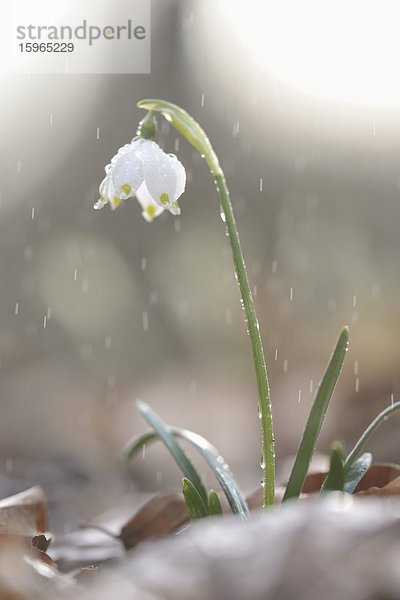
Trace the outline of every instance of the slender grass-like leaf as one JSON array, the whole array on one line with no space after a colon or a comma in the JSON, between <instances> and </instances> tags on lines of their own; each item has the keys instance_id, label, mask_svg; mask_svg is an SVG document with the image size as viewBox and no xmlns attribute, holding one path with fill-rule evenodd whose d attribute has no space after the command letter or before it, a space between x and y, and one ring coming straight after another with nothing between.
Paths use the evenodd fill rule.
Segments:
<instances>
[{"instance_id":1,"label":"slender grass-like leaf","mask_svg":"<svg viewBox=\"0 0 400 600\"><path fill-rule=\"evenodd\" d=\"M200 495L196 488L191 481L187 478L183 476L182 483L182 488L185 504L191 520L195 520L203 518L209 516L208 509L204 504L203 500Z\"/></svg>"},{"instance_id":2,"label":"slender grass-like leaf","mask_svg":"<svg viewBox=\"0 0 400 600\"><path fill-rule=\"evenodd\" d=\"M344 485L344 456L342 446L338 442L334 442L331 447L330 464L330 468L321 488L321 492L330 491L343 491Z\"/></svg>"},{"instance_id":3,"label":"slender grass-like leaf","mask_svg":"<svg viewBox=\"0 0 400 600\"><path fill-rule=\"evenodd\" d=\"M351 465L355 462L362 452L366 444L371 436L378 428L381 425L385 422L392 416L400 412L400 402L396 402L385 409L374 419L363 433L347 457L345 463L345 474L350 470Z\"/></svg>"},{"instance_id":4,"label":"slender grass-like leaf","mask_svg":"<svg viewBox=\"0 0 400 600\"><path fill-rule=\"evenodd\" d=\"M210 490L208 500L208 505L209 515L222 515L222 507L219 498L217 494L214 490Z\"/></svg>"},{"instance_id":5,"label":"slender grass-like leaf","mask_svg":"<svg viewBox=\"0 0 400 600\"><path fill-rule=\"evenodd\" d=\"M368 470L372 463L372 453L363 453L357 460L353 462L350 468L344 470L344 491L348 493L353 493L357 486Z\"/></svg>"},{"instance_id":6,"label":"slender grass-like leaf","mask_svg":"<svg viewBox=\"0 0 400 600\"><path fill-rule=\"evenodd\" d=\"M184 429L173 427L167 427L170 433L174 436L185 440L192 444L202 456L214 473L224 492L232 511L243 518L247 518L249 514L249 510L245 498L238 485L228 465L214 446L203 437L193 432ZM157 433L150 431L136 437L127 444L124 454L129 461L144 445L152 443L158 439Z\"/></svg>"},{"instance_id":7,"label":"slender grass-like leaf","mask_svg":"<svg viewBox=\"0 0 400 600\"><path fill-rule=\"evenodd\" d=\"M321 429L334 389L342 368L347 348L349 335L349 331L348 327L344 327L341 332L317 391L317 393L306 424L286 489L283 500L296 497L300 495L309 467L311 459L316 447Z\"/></svg>"},{"instance_id":8,"label":"slender grass-like leaf","mask_svg":"<svg viewBox=\"0 0 400 600\"><path fill-rule=\"evenodd\" d=\"M200 477L191 461L177 442L174 436L169 429L155 412L145 402L138 400L136 403L138 409L144 418L155 431L172 455L185 477L190 480L202 499L205 507L207 507L208 498L205 488L202 483Z\"/></svg>"}]
</instances>

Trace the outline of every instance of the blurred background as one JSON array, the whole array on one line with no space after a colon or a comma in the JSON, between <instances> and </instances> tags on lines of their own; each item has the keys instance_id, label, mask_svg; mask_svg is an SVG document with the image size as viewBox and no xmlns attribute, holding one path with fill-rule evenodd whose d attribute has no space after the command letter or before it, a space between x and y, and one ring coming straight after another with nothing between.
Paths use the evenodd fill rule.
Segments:
<instances>
[{"instance_id":1,"label":"blurred background","mask_svg":"<svg viewBox=\"0 0 400 600\"><path fill-rule=\"evenodd\" d=\"M175 152L187 169L188 182L178 219L165 213L150 226L141 218L139 205L132 200L115 212L93 210L104 168L119 147L131 140L143 113L135 107L138 100L151 97L167 99L186 108L208 132L228 180L256 302L268 362L274 409L279 477L285 477L285 460L293 454L318 382L342 325L351 325L350 350L320 444L322 453L337 438L349 449L369 421L389 403L400 399L400 312L399 250L400 128L396 3L358 2L249 2L205 0L152 0L152 66L151 75L103 75L3 76L1 105L0 308L0 495L19 491L28 482L43 484L61 524L75 515L87 519L116 502L125 492L180 488L178 471L164 449L155 445L128 467L121 462L121 450L129 438L147 428L133 406L137 397L151 404L168 423L186 427L208 437L220 450L247 491L258 486L261 478L256 386L230 253L213 183L203 159L160 118L158 142L169 152ZM394 419L370 443L376 459L400 461L399 420Z\"/></svg>"}]
</instances>

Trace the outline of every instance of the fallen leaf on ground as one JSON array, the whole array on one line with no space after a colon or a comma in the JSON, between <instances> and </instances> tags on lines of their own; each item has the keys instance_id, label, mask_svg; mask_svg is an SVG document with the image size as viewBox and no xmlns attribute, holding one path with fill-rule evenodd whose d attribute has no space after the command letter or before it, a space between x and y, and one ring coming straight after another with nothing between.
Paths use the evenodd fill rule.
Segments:
<instances>
[{"instance_id":1,"label":"fallen leaf on ground","mask_svg":"<svg viewBox=\"0 0 400 600\"><path fill-rule=\"evenodd\" d=\"M376 495L381 496L400 495L400 466L395 464L387 463L377 463L372 465L358 485L354 493L365 495Z\"/></svg>"},{"instance_id":2,"label":"fallen leaf on ground","mask_svg":"<svg viewBox=\"0 0 400 600\"><path fill-rule=\"evenodd\" d=\"M118 537L121 541L126 549L130 549L142 541L163 536L182 528L190 521L183 498L179 495L175 493L167 493L169 494L158 495L154 497L143 506L136 513L122 528Z\"/></svg>"},{"instance_id":3,"label":"fallen leaf on ground","mask_svg":"<svg viewBox=\"0 0 400 600\"><path fill-rule=\"evenodd\" d=\"M47 523L45 495L42 489L38 486L34 486L18 494L0 500L0 534L19 535L32 538L38 533L45 532Z\"/></svg>"}]
</instances>

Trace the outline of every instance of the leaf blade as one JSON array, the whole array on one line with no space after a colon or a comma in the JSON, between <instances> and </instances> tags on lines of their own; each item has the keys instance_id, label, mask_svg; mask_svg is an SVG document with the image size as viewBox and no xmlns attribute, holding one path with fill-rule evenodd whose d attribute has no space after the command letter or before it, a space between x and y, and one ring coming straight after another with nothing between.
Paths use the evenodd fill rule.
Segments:
<instances>
[{"instance_id":1,"label":"leaf blade","mask_svg":"<svg viewBox=\"0 0 400 600\"><path fill-rule=\"evenodd\" d=\"M335 387L342 368L348 344L349 335L349 331L348 327L344 327L341 332L330 358L317 392L316 396L308 417L299 446L295 460L288 482L283 499L283 501L299 496L306 477L311 459L316 447L324 419Z\"/></svg>"},{"instance_id":2,"label":"leaf blade","mask_svg":"<svg viewBox=\"0 0 400 600\"><path fill-rule=\"evenodd\" d=\"M341 446L338 442L334 442L331 447L330 464L330 468L321 488L321 492L330 491L343 491L344 485L344 454Z\"/></svg>"},{"instance_id":3,"label":"leaf blade","mask_svg":"<svg viewBox=\"0 0 400 600\"><path fill-rule=\"evenodd\" d=\"M392 416L400 412L400 402L397 402L387 407L382 411L377 416L365 430L345 460L345 474L354 462L358 458L372 434L385 422Z\"/></svg>"},{"instance_id":4,"label":"leaf blade","mask_svg":"<svg viewBox=\"0 0 400 600\"><path fill-rule=\"evenodd\" d=\"M202 456L214 473L222 488L232 511L245 519L249 517L249 511L246 500L229 467L215 447L203 437L195 433L188 430L175 427L169 427L169 431L175 436L185 440L192 444ZM128 443L125 453L125 457L131 458L141 449L144 444L152 443L158 439L157 433L151 432L147 432Z\"/></svg>"},{"instance_id":5,"label":"leaf blade","mask_svg":"<svg viewBox=\"0 0 400 600\"><path fill-rule=\"evenodd\" d=\"M210 490L208 500L208 506L209 514L210 516L221 515L223 514L222 507L219 498L217 494L214 490Z\"/></svg>"},{"instance_id":6,"label":"leaf blade","mask_svg":"<svg viewBox=\"0 0 400 600\"><path fill-rule=\"evenodd\" d=\"M157 434L169 451L177 464L186 478L190 480L198 492L206 507L208 502L207 494L200 477L192 463L175 439L170 430L150 406L139 399L136 404L139 411L152 428L157 432Z\"/></svg>"},{"instance_id":7,"label":"leaf blade","mask_svg":"<svg viewBox=\"0 0 400 600\"><path fill-rule=\"evenodd\" d=\"M366 473L370 467L372 463L372 453L365 453L352 463L349 469L344 469L344 491L348 493L353 493L359 483Z\"/></svg>"},{"instance_id":8,"label":"leaf blade","mask_svg":"<svg viewBox=\"0 0 400 600\"><path fill-rule=\"evenodd\" d=\"M196 488L188 478L184 477L182 479L182 490L186 507L191 520L196 520L207 517L209 514L208 509L205 505L199 493Z\"/></svg>"}]
</instances>

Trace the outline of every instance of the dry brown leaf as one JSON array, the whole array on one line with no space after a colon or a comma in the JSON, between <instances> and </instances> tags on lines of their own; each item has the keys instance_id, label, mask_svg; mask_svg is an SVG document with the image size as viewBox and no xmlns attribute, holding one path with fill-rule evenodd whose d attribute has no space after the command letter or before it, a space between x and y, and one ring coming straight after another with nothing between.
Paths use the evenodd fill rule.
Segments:
<instances>
[{"instance_id":1,"label":"dry brown leaf","mask_svg":"<svg viewBox=\"0 0 400 600\"><path fill-rule=\"evenodd\" d=\"M371 466L358 485L354 493L358 494L373 495L393 495L400 494L400 465L388 463L376 463ZM301 497L305 497L319 492L327 474L326 472L315 472L307 474L303 487ZM258 489L246 498L250 510L254 510L262 507L263 495L262 487ZM277 486L275 499L277 504L281 502L285 488L284 486Z\"/></svg>"},{"instance_id":2,"label":"dry brown leaf","mask_svg":"<svg viewBox=\"0 0 400 600\"><path fill-rule=\"evenodd\" d=\"M51 542L51 537L47 537L43 534L39 534L39 535L34 536L31 541L31 544L32 548L35 548L43 552L47 552L48 549Z\"/></svg>"},{"instance_id":3,"label":"dry brown leaf","mask_svg":"<svg viewBox=\"0 0 400 600\"><path fill-rule=\"evenodd\" d=\"M19 535L31 538L37 534L46 531L46 506L44 492L39 486L35 486L23 492L0 500L0 534L13 535Z\"/></svg>"},{"instance_id":4,"label":"dry brown leaf","mask_svg":"<svg viewBox=\"0 0 400 600\"><path fill-rule=\"evenodd\" d=\"M173 532L181 528L189 522L189 518L183 498L175 493L167 493L169 494L158 495L154 497L143 506L139 510L122 528L119 537L126 549L130 549L142 541L163 536Z\"/></svg>"},{"instance_id":5,"label":"dry brown leaf","mask_svg":"<svg viewBox=\"0 0 400 600\"><path fill-rule=\"evenodd\" d=\"M357 487L355 493L362 495L370 495L381 496L400 495L400 466L395 464L387 463L376 463L370 467L366 474Z\"/></svg>"}]
</instances>

